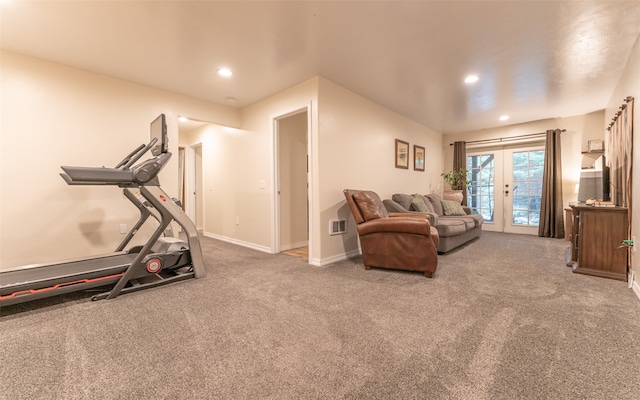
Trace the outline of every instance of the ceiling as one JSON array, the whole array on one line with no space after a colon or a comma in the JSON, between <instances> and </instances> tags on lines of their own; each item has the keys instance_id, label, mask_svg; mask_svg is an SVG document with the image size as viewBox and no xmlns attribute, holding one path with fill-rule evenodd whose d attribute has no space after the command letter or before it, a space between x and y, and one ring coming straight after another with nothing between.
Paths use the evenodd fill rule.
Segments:
<instances>
[{"instance_id":1,"label":"ceiling","mask_svg":"<svg viewBox=\"0 0 640 400\"><path fill-rule=\"evenodd\" d=\"M640 32L640 1L225 1L1 1L1 40L2 48L240 109L303 81L319 75L437 131L451 133L542 119L583 114L605 108ZM219 77L216 70L221 67L231 68L235 74L230 78ZM462 83L466 75L476 73L480 81L470 85ZM503 113L511 117L506 123L498 120Z\"/></svg>"}]
</instances>

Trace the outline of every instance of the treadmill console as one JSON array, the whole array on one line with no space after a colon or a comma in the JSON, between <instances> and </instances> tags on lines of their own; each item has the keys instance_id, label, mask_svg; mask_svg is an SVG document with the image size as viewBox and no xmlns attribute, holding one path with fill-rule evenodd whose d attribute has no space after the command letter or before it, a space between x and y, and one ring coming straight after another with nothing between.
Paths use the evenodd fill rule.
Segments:
<instances>
[{"instance_id":1,"label":"treadmill console","mask_svg":"<svg viewBox=\"0 0 640 400\"><path fill-rule=\"evenodd\" d=\"M155 120L151 122L150 127L150 132L151 140L157 139L157 141L151 150L152 154L155 156L168 152L168 145L167 128L165 116L164 114L160 114Z\"/></svg>"}]
</instances>

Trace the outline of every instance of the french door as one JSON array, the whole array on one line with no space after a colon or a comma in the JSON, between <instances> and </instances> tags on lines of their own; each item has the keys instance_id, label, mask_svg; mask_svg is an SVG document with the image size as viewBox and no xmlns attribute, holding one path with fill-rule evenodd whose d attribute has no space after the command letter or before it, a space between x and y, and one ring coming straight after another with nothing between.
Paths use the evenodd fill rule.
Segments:
<instances>
[{"instance_id":1,"label":"french door","mask_svg":"<svg viewBox=\"0 0 640 400\"><path fill-rule=\"evenodd\" d=\"M542 190L542 183L545 151L543 146L527 147L467 152L467 167L471 183L468 188L468 206L477 214L481 214L484 219L483 230L537 235L538 230Z\"/></svg>"}]
</instances>

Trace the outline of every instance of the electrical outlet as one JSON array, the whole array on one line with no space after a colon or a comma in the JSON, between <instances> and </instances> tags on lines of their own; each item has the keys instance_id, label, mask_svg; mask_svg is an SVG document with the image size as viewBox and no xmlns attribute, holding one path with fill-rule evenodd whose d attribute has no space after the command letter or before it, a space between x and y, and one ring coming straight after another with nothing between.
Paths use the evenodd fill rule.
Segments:
<instances>
[{"instance_id":1,"label":"electrical outlet","mask_svg":"<svg viewBox=\"0 0 640 400\"><path fill-rule=\"evenodd\" d=\"M122 234L126 234L128 230L127 224L120 224L119 229L119 233Z\"/></svg>"},{"instance_id":2,"label":"electrical outlet","mask_svg":"<svg viewBox=\"0 0 640 400\"><path fill-rule=\"evenodd\" d=\"M238 225L240 224L240 221L239 216L236 216L235 220L235 224Z\"/></svg>"}]
</instances>

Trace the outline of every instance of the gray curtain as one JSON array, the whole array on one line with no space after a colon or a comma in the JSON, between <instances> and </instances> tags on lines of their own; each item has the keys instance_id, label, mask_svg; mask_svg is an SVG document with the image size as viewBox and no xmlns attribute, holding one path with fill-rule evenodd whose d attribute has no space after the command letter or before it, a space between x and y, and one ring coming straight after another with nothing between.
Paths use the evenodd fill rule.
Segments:
<instances>
[{"instance_id":1,"label":"gray curtain","mask_svg":"<svg viewBox=\"0 0 640 400\"><path fill-rule=\"evenodd\" d=\"M563 208L562 185L561 152L561 130L547 130L546 135L545 157L540 216L538 236L563 239L565 234L564 231Z\"/></svg>"},{"instance_id":2,"label":"gray curtain","mask_svg":"<svg viewBox=\"0 0 640 400\"><path fill-rule=\"evenodd\" d=\"M455 141L454 144L454 151L453 166L453 170L462 168L467 169L466 148L466 142L462 141ZM463 191L463 198L462 205L467 205L467 187Z\"/></svg>"}]
</instances>

